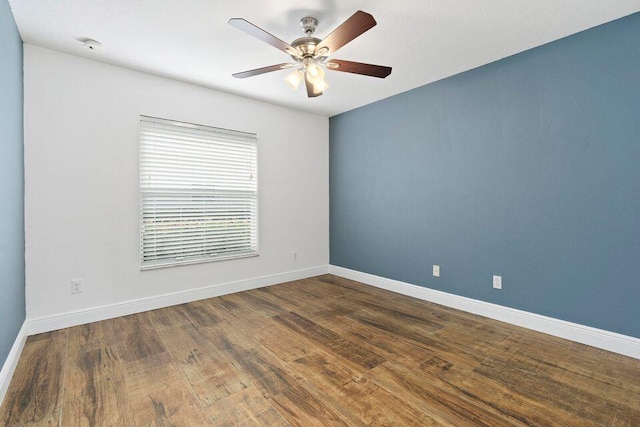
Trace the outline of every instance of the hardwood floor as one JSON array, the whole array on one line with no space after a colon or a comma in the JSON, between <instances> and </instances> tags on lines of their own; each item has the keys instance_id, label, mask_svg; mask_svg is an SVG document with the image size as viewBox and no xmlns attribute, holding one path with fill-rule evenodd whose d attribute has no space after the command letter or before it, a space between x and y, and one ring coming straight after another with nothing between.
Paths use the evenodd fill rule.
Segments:
<instances>
[{"instance_id":1,"label":"hardwood floor","mask_svg":"<svg viewBox=\"0 0 640 427\"><path fill-rule=\"evenodd\" d=\"M29 337L0 413L0 426L208 426L264 425L269 426L381 425L418 426L640 426L640 360L637 360L375 288L328 275L166 308Z\"/></svg>"}]
</instances>

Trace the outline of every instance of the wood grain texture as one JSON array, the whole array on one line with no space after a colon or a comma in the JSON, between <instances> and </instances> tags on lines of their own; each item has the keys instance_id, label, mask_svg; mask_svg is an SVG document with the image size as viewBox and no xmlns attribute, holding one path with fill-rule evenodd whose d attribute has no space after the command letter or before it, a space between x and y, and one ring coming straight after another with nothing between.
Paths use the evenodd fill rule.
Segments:
<instances>
[{"instance_id":1,"label":"wood grain texture","mask_svg":"<svg viewBox=\"0 0 640 427\"><path fill-rule=\"evenodd\" d=\"M129 362L164 352L165 349L158 336L157 332L148 319L142 314L135 314L114 319L108 323L112 326L112 332L117 342L116 347L120 358L125 362Z\"/></svg>"},{"instance_id":2,"label":"wood grain texture","mask_svg":"<svg viewBox=\"0 0 640 427\"><path fill-rule=\"evenodd\" d=\"M286 53L294 52L289 44L278 38L252 23L242 18L231 18L228 22L229 24L250 35L281 50Z\"/></svg>"},{"instance_id":3,"label":"wood grain texture","mask_svg":"<svg viewBox=\"0 0 640 427\"><path fill-rule=\"evenodd\" d=\"M266 73L280 70L293 67L296 64L288 63L282 63L280 64L273 65L236 73L232 74L233 77L238 78L245 78L254 76Z\"/></svg>"},{"instance_id":4,"label":"wood grain texture","mask_svg":"<svg viewBox=\"0 0 640 427\"><path fill-rule=\"evenodd\" d=\"M640 426L640 361L591 347L393 293L334 276L326 275L37 335L28 338L0 412L1 426L235 426L242 425L283 426L336 425L359 426L395 425L410 426Z\"/></svg>"},{"instance_id":5,"label":"wood grain texture","mask_svg":"<svg viewBox=\"0 0 640 427\"><path fill-rule=\"evenodd\" d=\"M65 366L65 376L64 401L65 409L62 414L62 425L86 426L109 425L126 425L129 418L128 409L126 403L124 375L119 365L116 353L112 347L105 347L97 349L68 355Z\"/></svg>"},{"instance_id":6,"label":"wood grain texture","mask_svg":"<svg viewBox=\"0 0 640 427\"><path fill-rule=\"evenodd\" d=\"M330 50L328 54L332 55L340 48L370 29L377 24L373 16L365 12L359 10L336 28L323 40L318 45L315 51L317 52L326 47Z\"/></svg>"},{"instance_id":7,"label":"wood grain texture","mask_svg":"<svg viewBox=\"0 0 640 427\"><path fill-rule=\"evenodd\" d=\"M28 338L22 353L15 373L0 411L0 425L7 426L36 425L58 425L61 411L63 384L63 366L66 355L67 337L67 330L62 330L32 336Z\"/></svg>"},{"instance_id":8,"label":"wood grain texture","mask_svg":"<svg viewBox=\"0 0 640 427\"><path fill-rule=\"evenodd\" d=\"M332 59L327 64L327 69L334 71L338 71L351 73L374 77L381 78L385 78L393 72L391 67L344 60Z\"/></svg>"},{"instance_id":9,"label":"wood grain texture","mask_svg":"<svg viewBox=\"0 0 640 427\"><path fill-rule=\"evenodd\" d=\"M339 426L354 426L365 425L352 412L312 386L303 382L274 397L272 400L275 406L282 414L292 426L320 426L324 425Z\"/></svg>"}]
</instances>

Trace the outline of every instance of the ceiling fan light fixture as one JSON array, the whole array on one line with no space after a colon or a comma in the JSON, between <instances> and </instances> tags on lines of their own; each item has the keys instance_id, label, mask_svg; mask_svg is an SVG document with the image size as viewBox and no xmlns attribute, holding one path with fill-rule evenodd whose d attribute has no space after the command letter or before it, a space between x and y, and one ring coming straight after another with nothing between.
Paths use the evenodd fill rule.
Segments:
<instances>
[{"instance_id":1,"label":"ceiling fan light fixture","mask_svg":"<svg viewBox=\"0 0 640 427\"><path fill-rule=\"evenodd\" d=\"M284 79L289 86L294 90L296 91L304 77L303 73L300 70L296 69L291 73Z\"/></svg>"},{"instance_id":2,"label":"ceiling fan light fixture","mask_svg":"<svg viewBox=\"0 0 640 427\"><path fill-rule=\"evenodd\" d=\"M326 82L325 80L322 80L318 82L313 84L314 90L314 92L318 93L322 93L326 91L327 90L329 86Z\"/></svg>"},{"instance_id":3,"label":"ceiling fan light fixture","mask_svg":"<svg viewBox=\"0 0 640 427\"><path fill-rule=\"evenodd\" d=\"M325 75L324 71L321 67L314 63L308 65L306 71L307 79L310 83L315 84L320 82L324 80Z\"/></svg>"},{"instance_id":4,"label":"ceiling fan light fixture","mask_svg":"<svg viewBox=\"0 0 640 427\"><path fill-rule=\"evenodd\" d=\"M375 26L376 22L371 14L358 10L322 40L313 36L318 23L318 19L307 16L301 19L301 24L306 36L295 39L290 44L280 39L242 18L229 18L229 24L252 36L261 40L290 55L295 63L287 63L268 66L232 74L236 78L242 78L254 76L286 68L295 67L297 68L283 80L295 91L303 80L309 98L319 97L329 86L324 79L325 75L324 67L329 70L382 78L386 77L391 74L391 67L334 59L327 61L328 57L345 45Z\"/></svg>"}]
</instances>

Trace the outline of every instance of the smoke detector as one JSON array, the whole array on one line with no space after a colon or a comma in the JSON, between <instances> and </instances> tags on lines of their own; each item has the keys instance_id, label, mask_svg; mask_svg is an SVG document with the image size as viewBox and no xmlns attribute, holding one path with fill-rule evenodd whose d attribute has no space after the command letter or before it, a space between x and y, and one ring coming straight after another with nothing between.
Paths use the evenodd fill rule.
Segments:
<instances>
[{"instance_id":1,"label":"smoke detector","mask_svg":"<svg viewBox=\"0 0 640 427\"><path fill-rule=\"evenodd\" d=\"M93 39L88 38L84 38L78 40L84 48L95 51L102 49L103 45L99 42Z\"/></svg>"}]
</instances>

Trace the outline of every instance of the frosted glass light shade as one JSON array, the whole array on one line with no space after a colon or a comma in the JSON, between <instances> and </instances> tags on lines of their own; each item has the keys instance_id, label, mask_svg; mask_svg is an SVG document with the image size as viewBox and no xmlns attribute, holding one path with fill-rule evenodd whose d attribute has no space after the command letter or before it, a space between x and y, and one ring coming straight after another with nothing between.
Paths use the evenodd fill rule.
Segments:
<instances>
[{"instance_id":1,"label":"frosted glass light shade","mask_svg":"<svg viewBox=\"0 0 640 427\"><path fill-rule=\"evenodd\" d=\"M293 90L297 90L298 87L303 79L303 73L299 70L295 70L291 73L284 79L287 83Z\"/></svg>"},{"instance_id":2,"label":"frosted glass light shade","mask_svg":"<svg viewBox=\"0 0 640 427\"><path fill-rule=\"evenodd\" d=\"M315 84L321 81L323 81L325 74L323 69L319 66L315 64L310 64L307 68L307 79L310 83Z\"/></svg>"},{"instance_id":3,"label":"frosted glass light shade","mask_svg":"<svg viewBox=\"0 0 640 427\"><path fill-rule=\"evenodd\" d=\"M313 84L314 90L315 93L324 92L330 86L324 80L320 80L319 82Z\"/></svg>"}]
</instances>

